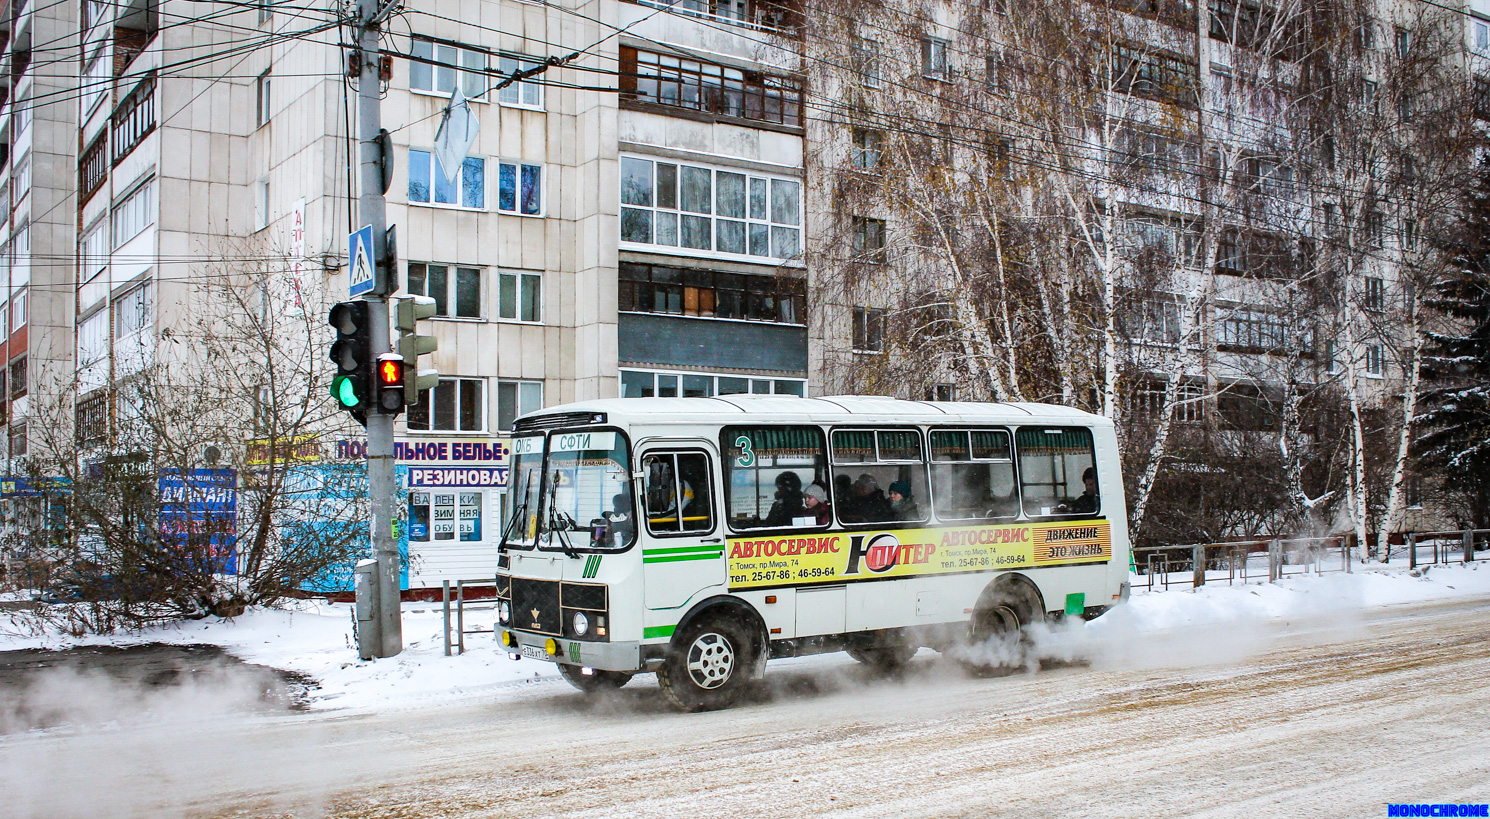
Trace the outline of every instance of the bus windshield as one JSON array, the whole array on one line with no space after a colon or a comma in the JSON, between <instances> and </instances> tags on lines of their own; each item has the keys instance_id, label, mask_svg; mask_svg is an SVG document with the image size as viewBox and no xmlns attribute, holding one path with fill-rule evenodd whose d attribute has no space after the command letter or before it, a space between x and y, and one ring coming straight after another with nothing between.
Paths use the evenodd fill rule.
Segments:
<instances>
[{"instance_id":1,"label":"bus windshield","mask_svg":"<svg viewBox=\"0 0 1490 819\"><path fill-rule=\"evenodd\" d=\"M512 446L514 460L510 480L509 508L504 541L507 545L532 546L537 535L542 484L542 470L544 455L544 436L541 434L515 437Z\"/></svg>"},{"instance_id":2,"label":"bus windshield","mask_svg":"<svg viewBox=\"0 0 1490 819\"><path fill-rule=\"evenodd\" d=\"M634 535L628 449L624 436L614 431L558 432L550 436L542 490L542 528L550 535L540 541L540 548L568 550L577 547L622 549L630 545Z\"/></svg>"}]
</instances>

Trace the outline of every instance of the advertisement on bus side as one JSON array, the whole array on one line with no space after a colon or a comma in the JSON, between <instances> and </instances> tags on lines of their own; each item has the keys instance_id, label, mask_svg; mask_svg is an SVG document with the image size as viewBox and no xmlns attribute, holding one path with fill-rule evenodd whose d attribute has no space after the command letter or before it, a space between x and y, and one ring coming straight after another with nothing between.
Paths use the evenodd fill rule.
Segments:
<instances>
[{"instance_id":1,"label":"advertisement on bus side","mask_svg":"<svg viewBox=\"0 0 1490 819\"><path fill-rule=\"evenodd\" d=\"M780 586L821 584L1032 567L1107 562L1112 558L1111 531L1105 519L999 525L812 533L734 538L727 540L731 590Z\"/></svg>"}]
</instances>

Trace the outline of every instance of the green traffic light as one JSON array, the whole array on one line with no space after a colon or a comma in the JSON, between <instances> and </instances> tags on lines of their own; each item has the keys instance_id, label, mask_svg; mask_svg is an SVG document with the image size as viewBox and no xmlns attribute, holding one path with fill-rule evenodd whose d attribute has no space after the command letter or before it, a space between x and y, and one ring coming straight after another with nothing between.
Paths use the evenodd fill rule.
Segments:
<instances>
[{"instance_id":1,"label":"green traffic light","mask_svg":"<svg viewBox=\"0 0 1490 819\"><path fill-rule=\"evenodd\" d=\"M353 408L359 405L360 401L357 395L351 378L347 376L336 376L331 386L331 394L344 408Z\"/></svg>"}]
</instances>

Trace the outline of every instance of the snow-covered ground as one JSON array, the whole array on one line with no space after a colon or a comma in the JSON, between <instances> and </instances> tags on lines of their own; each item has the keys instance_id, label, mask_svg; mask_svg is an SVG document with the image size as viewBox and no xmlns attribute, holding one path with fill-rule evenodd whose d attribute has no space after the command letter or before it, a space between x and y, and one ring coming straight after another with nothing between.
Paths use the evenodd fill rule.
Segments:
<instances>
[{"instance_id":1,"label":"snow-covered ground","mask_svg":"<svg viewBox=\"0 0 1490 819\"><path fill-rule=\"evenodd\" d=\"M122 634L76 638L55 633L35 633L15 612L0 613L0 650L151 643L217 644L244 661L302 673L321 683L311 694L311 709L382 709L425 705L555 676L554 666L539 661L510 659L489 633L466 635L466 654L444 657L440 603L406 603L403 616L405 651L393 659L359 662L352 637L351 605L303 601L283 610L255 610L231 621L212 619ZM1317 618L1335 619L1362 609L1490 595L1490 562L1462 566L1440 565L1416 577L1400 568L1375 569L1357 566L1354 573L1290 578L1277 584L1209 585L1197 590L1135 593L1131 602L1090 623L1045 630L1036 639L1040 658L1089 661L1099 667L1156 667L1235 661L1263 647L1270 624ZM467 613L466 629L491 628L491 608ZM839 662L836 657L798 660L790 663Z\"/></svg>"}]
</instances>

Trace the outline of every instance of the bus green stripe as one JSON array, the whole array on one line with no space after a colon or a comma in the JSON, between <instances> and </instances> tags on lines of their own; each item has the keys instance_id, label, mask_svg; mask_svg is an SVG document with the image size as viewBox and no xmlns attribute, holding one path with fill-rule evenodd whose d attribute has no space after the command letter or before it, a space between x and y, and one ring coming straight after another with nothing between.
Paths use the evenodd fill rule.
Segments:
<instances>
[{"instance_id":1,"label":"bus green stripe","mask_svg":"<svg viewBox=\"0 0 1490 819\"><path fill-rule=\"evenodd\" d=\"M658 555L699 552L716 552L721 551L723 547L718 544L705 545L644 550L644 555L650 556Z\"/></svg>"},{"instance_id":2,"label":"bus green stripe","mask_svg":"<svg viewBox=\"0 0 1490 819\"><path fill-rule=\"evenodd\" d=\"M671 624L666 626L644 627L644 639L663 637L671 637L677 627Z\"/></svg>"},{"instance_id":3,"label":"bus green stripe","mask_svg":"<svg viewBox=\"0 0 1490 819\"><path fill-rule=\"evenodd\" d=\"M723 557L724 553L721 550L708 553L699 553L668 555L653 557L644 557L643 564L674 562L711 559L718 559Z\"/></svg>"}]
</instances>

